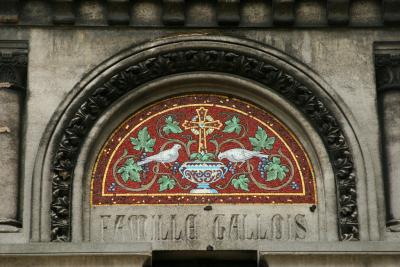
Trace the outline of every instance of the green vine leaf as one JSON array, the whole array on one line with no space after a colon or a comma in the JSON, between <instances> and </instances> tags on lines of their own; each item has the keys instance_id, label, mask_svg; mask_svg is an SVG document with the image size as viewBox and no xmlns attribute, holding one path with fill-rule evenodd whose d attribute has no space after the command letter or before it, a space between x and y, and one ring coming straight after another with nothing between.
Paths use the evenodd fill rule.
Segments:
<instances>
[{"instance_id":1,"label":"green vine leaf","mask_svg":"<svg viewBox=\"0 0 400 267\"><path fill-rule=\"evenodd\" d=\"M281 181L284 179L289 171L289 170L286 166L282 165L280 159L277 157L273 157L272 161L267 164L266 168L268 172L267 177L267 181L273 181L277 179L278 179Z\"/></svg>"},{"instance_id":2,"label":"green vine leaf","mask_svg":"<svg viewBox=\"0 0 400 267\"><path fill-rule=\"evenodd\" d=\"M160 178L157 182L159 185L159 192L165 191L166 190L170 190L174 188L176 184L176 181L168 176L166 175L164 175L160 177Z\"/></svg>"},{"instance_id":3,"label":"green vine leaf","mask_svg":"<svg viewBox=\"0 0 400 267\"><path fill-rule=\"evenodd\" d=\"M226 125L223 131L225 133L231 133L236 132L234 133L239 134L242 128L242 127L239 122L240 122L240 120L237 116L233 116L230 120L226 121L225 124Z\"/></svg>"},{"instance_id":4,"label":"green vine leaf","mask_svg":"<svg viewBox=\"0 0 400 267\"><path fill-rule=\"evenodd\" d=\"M260 127L259 126L256 132L255 137L250 137L249 140L253 146L253 149L257 151L261 151L263 149L272 149L275 142L275 137L268 137L268 136L265 130Z\"/></svg>"},{"instance_id":5,"label":"green vine leaf","mask_svg":"<svg viewBox=\"0 0 400 267\"><path fill-rule=\"evenodd\" d=\"M249 180L245 175L241 175L236 179L232 179L232 183L235 189L240 189L245 191L249 191L248 184Z\"/></svg>"},{"instance_id":6,"label":"green vine leaf","mask_svg":"<svg viewBox=\"0 0 400 267\"><path fill-rule=\"evenodd\" d=\"M215 155L212 153L193 153L190 155L190 159L193 160L195 160L204 162L209 161L215 159Z\"/></svg>"},{"instance_id":7,"label":"green vine leaf","mask_svg":"<svg viewBox=\"0 0 400 267\"><path fill-rule=\"evenodd\" d=\"M130 180L136 182L141 182L140 176L139 172L142 171L142 167L138 165L134 162L135 161L131 158L125 161L124 165L117 170L117 173L121 174L121 176L123 180L125 183L129 181Z\"/></svg>"},{"instance_id":8,"label":"green vine leaf","mask_svg":"<svg viewBox=\"0 0 400 267\"><path fill-rule=\"evenodd\" d=\"M174 121L172 116L168 116L165 121L166 125L163 128L164 133L167 134L171 133L171 132L175 134L184 132L183 131L179 126L179 122L175 121Z\"/></svg>"},{"instance_id":9,"label":"green vine leaf","mask_svg":"<svg viewBox=\"0 0 400 267\"><path fill-rule=\"evenodd\" d=\"M138 138L135 138L131 137L130 140L135 150L143 150L146 152L153 152L153 148L156 142L156 139L152 139L148 132L148 131L147 127L145 127L139 131L138 134Z\"/></svg>"}]
</instances>

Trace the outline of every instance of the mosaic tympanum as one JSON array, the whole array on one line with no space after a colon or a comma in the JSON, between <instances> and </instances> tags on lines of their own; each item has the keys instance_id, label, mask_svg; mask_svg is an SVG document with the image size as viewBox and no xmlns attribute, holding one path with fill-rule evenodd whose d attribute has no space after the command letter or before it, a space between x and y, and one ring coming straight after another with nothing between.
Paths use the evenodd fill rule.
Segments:
<instances>
[{"instance_id":1,"label":"mosaic tympanum","mask_svg":"<svg viewBox=\"0 0 400 267\"><path fill-rule=\"evenodd\" d=\"M160 101L138 111L123 122L110 136L99 153L92 175L91 200L92 205L115 205L176 204L187 205L194 204L255 203L264 204L316 203L315 179L310 161L300 142L288 128L270 113L250 103L235 98L218 95L184 95Z\"/></svg>"}]
</instances>

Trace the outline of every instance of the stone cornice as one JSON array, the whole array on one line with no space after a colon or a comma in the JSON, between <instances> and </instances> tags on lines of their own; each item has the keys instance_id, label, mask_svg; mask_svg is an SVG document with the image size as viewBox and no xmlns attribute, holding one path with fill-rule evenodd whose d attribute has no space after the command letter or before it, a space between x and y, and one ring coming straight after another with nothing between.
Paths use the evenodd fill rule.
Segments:
<instances>
[{"instance_id":1,"label":"stone cornice","mask_svg":"<svg viewBox=\"0 0 400 267\"><path fill-rule=\"evenodd\" d=\"M73 0L2 0L0 11L0 24L19 25L42 25L111 26L122 25L135 27L160 27L165 26L176 27L311 27L345 26L360 27L400 26L400 0L377 0L361 1L339 0L313 1L278 0L256 0L252 1L238 0L207 0L203 1L177 0L104 0L83 1Z\"/></svg>"}]
</instances>

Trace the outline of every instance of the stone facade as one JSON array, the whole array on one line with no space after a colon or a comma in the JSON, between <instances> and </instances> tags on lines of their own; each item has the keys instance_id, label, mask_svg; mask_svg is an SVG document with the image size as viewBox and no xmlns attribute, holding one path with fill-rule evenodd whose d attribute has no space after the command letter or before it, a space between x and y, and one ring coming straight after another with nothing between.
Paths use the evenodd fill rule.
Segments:
<instances>
[{"instance_id":1,"label":"stone facade","mask_svg":"<svg viewBox=\"0 0 400 267\"><path fill-rule=\"evenodd\" d=\"M400 227L398 168L400 127L398 116L400 76L400 4L396 1L357 0L299 1L124 1L53 1L5 0L0 5L0 184L4 190L0 197L0 261L2 266L134 266L159 265L166 260L179 265L194 259L221 260L218 264L234 260L248 264L273 266L398 266ZM241 99L269 112L285 125L304 149L315 177L316 201L279 205L268 200L248 206L243 199L236 204L218 204L216 200L205 200L204 204L154 205L138 205L131 198L123 205L116 200L104 205L92 203L94 168L105 143L120 125L128 118L161 100L188 94L212 94ZM257 191L250 184L263 178L240 180L233 173L227 186L235 194ZM172 190L178 178L162 187L155 175L153 189L165 192ZM174 122L171 117L171 123L179 126L183 136L183 120ZM147 127L150 141L156 132ZM136 180L127 176L125 183L130 179L134 190ZM223 116L214 114L213 119L222 121ZM217 128L222 128L230 123L223 121ZM149 167L169 169L161 164ZM251 149L251 143L245 142L245 149ZM221 156L221 164L229 164ZM147 154L156 154L150 147ZM244 170L239 163L236 171ZM255 255L248 258L246 251ZM282 158L281 164L290 164Z\"/></svg>"}]
</instances>

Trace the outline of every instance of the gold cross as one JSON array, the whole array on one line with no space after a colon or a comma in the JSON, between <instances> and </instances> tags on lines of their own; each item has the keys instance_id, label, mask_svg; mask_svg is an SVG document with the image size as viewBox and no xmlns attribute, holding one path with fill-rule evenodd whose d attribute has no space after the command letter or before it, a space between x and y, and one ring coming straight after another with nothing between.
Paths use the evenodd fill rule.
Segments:
<instances>
[{"instance_id":1,"label":"gold cross","mask_svg":"<svg viewBox=\"0 0 400 267\"><path fill-rule=\"evenodd\" d=\"M219 130L222 126L223 124L218 120L213 120L212 116L207 116L208 109L203 108L205 107L201 107L198 109L196 109L197 115L197 117L195 117L190 121L185 120L182 125L185 130L191 129L196 135L199 135L199 146L198 151L200 154L203 150L203 152L207 152L207 143L206 136L211 132L206 132L210 129L215 130L213 129Z\"/></svg>"}]
</instances>

